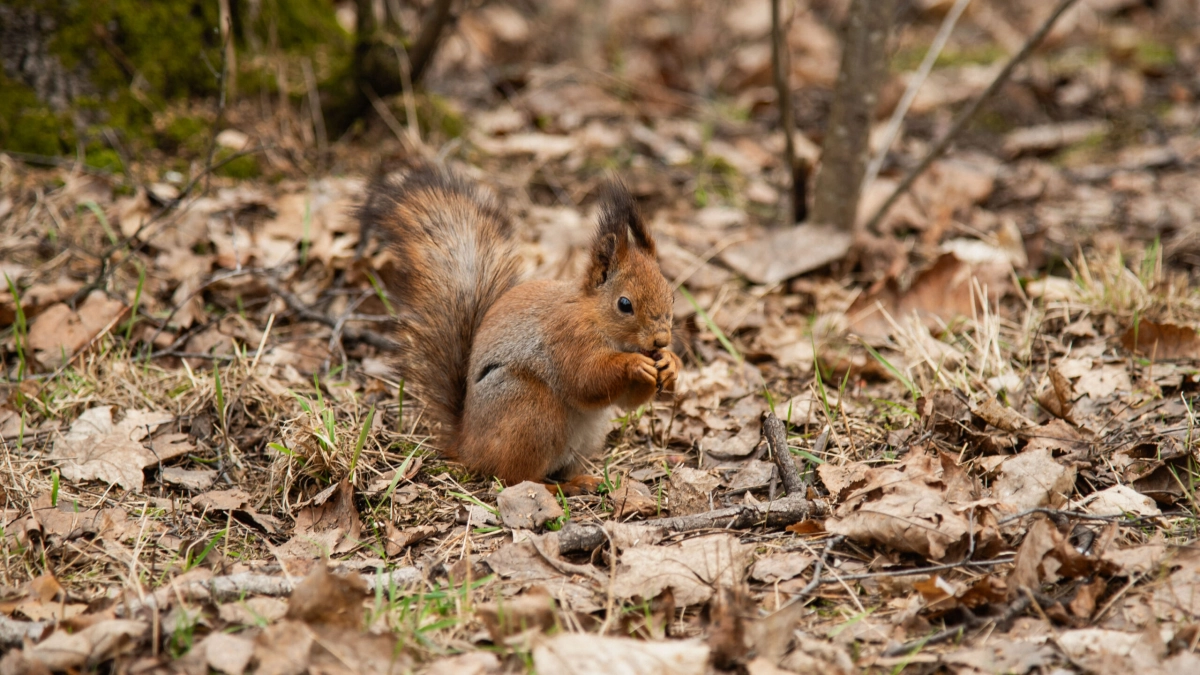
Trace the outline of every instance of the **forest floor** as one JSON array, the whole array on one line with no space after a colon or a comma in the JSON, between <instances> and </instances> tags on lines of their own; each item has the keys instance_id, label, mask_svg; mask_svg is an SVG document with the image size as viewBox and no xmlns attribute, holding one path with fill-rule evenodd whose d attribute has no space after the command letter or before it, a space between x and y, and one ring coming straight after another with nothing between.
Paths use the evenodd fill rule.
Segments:
<instances>
[{"instance_id":1,"label":"forest floor","mask_svg":"<svg viewBox=\"0 0 1200 675\"><path fill-rule=\"evenodd\" d=\"M0 154L0 267L9 280L0 298L0 672L447 673L852 673L1200 672L1200 566L1196 418L1200 357L1200 47L1196 2L1084 2L1070 12L943 159L939 159L851 255L796 277L811 248L778 229L786 191L770 70L768 2L553 3L536 14L495 3L465 13L451 30L422 92L377 104L379 115L341 139L319 143L304 99L246 92L220 112L211 101L161 113L210 119L192 153L145 152L115 173L64 162L49 168ZM349 216L372 173L419 159L443 161L495 191L513 212L530 277L576 275L593 228L596 187L613 173L630 185L658 241L661 268L677 290L675 347L685 361L676 393L615 420L596 473L601 494L553 498L474 477L430 448L421 401L389 363L389 303L377 281L388 254ZM962 17L860 209L864 220L1046 15L1045 3L977 3ZM839 59L835 2L799 3L788 28L801 154L816 161ZM905 15L877 124L882 128L950 2ZM786 444L807 485L792 495L761 429L766 412L786 421Z\"/></svg>"}]
</instances>

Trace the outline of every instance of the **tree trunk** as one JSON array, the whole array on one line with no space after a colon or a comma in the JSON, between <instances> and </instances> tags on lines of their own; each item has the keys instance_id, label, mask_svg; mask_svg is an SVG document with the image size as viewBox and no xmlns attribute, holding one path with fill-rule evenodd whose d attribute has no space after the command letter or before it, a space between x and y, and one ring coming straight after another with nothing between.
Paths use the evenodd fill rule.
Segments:
<instances>
[{"instance_id":1,"label":"tree trunk","mask_svg":"<svg viewBox=\"0 0 1200 675\"><path fill-rule=\"evenodd\" d=\"M862 180L869 160L869 142L870 126L878 100L878 94L887 72L887 47L895 11L895 0L852 0L848 13L841 63L825 138L820 169L816 177L812 223L832 225L844 231L852 231L855 227Z\"/></svg>"}]
</instances>

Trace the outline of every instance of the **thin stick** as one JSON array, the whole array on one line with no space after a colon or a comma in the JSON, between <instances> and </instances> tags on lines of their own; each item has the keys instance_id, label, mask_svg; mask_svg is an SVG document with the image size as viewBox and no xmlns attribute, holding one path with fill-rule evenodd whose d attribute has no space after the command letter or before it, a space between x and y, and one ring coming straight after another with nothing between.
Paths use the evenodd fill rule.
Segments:
<instances>
[{"instance_id":1,"label":"thin stick","mask_svg":"<svg viewBox=\"0 0 1200 675\"><path fill-rule=\"evenodd\" d=\"M897 135L900 126L908 110L944 48L959 18L971 0L956 0L944 20L918 69L909 82L905 92L893 113L885 130L881 146L877 155L869 163L862 185L863 192L875 180Z\"/></svg>"},{"instance_id":2,"label":"thin stick","mask_svg":"<svg viewBox=\"0 0 1200 675\"><path fill-rule=\"evenodd\" d=\"M808 486L801 476L796 466L787 444L786 433L783 422L771 412L766 412L763 417L761 435L770 448L772 456L787 494L791 496L802 497L806 495Z\"/></svg>"},{"instance_id":3,"label":"thin stick","mask_svg":"<svg viewBox=\"0 0 1200 675\"><path fill-rule=\"evenodd\" d=\"M963 131L982 105L987 100L1007 82L1018 64L1024 61L1043 40L1060 16L1076 2L1076 0L1061 0L1056 8L1041 26L1028 40L1019 52L1010 59L984 92L979 96L959 115L946 135L936 143L918 165L912 169L865 225L868 230L876 230L881 220L900 197L909 190L915 181L948 147Z\"/></svg>"}]
</instances>

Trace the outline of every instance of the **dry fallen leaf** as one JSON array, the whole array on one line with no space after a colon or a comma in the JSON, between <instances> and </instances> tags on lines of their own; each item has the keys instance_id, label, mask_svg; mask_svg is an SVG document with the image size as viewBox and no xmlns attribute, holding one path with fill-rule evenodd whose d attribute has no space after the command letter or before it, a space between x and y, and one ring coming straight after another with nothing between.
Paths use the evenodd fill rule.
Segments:
<instances>
[{"instance_id":1,"label":"dry fallen leaf","mask_svg":"<svg viewBox=\"0 0 1200 675\"><path fill-rule=\"evenodd\" d=\"M1065 466L1053 459L1051 451L1046 448L1036 448L1005 459L1000 466L1000 475L993 484L993 495L1000 503L1002 508L1012 512L1019 512L1034 508L1046 506L1058 508L1064 505L1074 489L1076 474L1075 466Z\"/></svg>"},{"instance_id":2,"label":"dry fallen leaf","mask_svg":"<svg viewBox=\"0 0 1200 675\"><path fill-rule=\"evenodd\" d=\"M111 619L103 620L77 632L68 632L65 627L59 629L44 640L25 651L26 659L38 662L53 671L66 671L88 667L113 657L131 643L141 638L149 629L149 625L139 621Z\"/></svg>"},{"instance_id":3,"label":"dry fallen leaf","mask_svg":"<svg viewBox=\"0 0 1200 675\"><path fill-rule=\"evenodd\" d=\"M648 517L657 514L661 506L647 485L631 478L625 478L618 489L608 495L608 499L613 508L613 518L617 520L623 520L632 516Z\"/></svg>"},{"instance_id":4,"label":"dry fallen leaf","mask_svg":"<svg viewBox=\"0 0 1200 675\"><path fill-rule=\"evenodd\" d=\"M948 323L956 318L977 316L983 301L993 303L1005 294L1009 287L1010 264L996 262L974 265L961 261L951 252L940 256L931 267L921 272L907 290L902 291L893 279L876 292L866 292L859 296L846 311L850 330L870 342L883 341L895 332L895 326L914 313L931 329L938 329L942 323ZM977 293L982 289L987 295L982 297Z\"/></svg>"},{"instance_id":5,"label":"dry fallen leaf","mask_svg":"<svg viewBox=\"0 0 1200 675\"><path fill-rule=\"evenodd\" d=\"M76 311L61 303L50 306L35 319L29 329L28 344L35 354L37 361L46 366L55 367L62 363L64 356L68 358L103 331L111 328L126 310L124 303L107 298L101 291L93 291L80 305Z\"/></svg>"},{"instance_id":6,"label":"dry fallen leaf","mask_svg":"<svg viewBox=\"0 0 1200 675\"><path fill-rule=\"evenodd\" d=\"M751 570L750 577L757 580L768 584L793 578L800 574L814 562L814 557L804 553L794 551L789 553L778 554L763 558L757 561Z\"/></svg>"},{"instance_id":7,"label":"dry fallen leaf","mask_svg":"<svg viewBox=\"0 0 1200 675\"><path fill-rule=\"evenodd\" d=\"M336 553L343 553L352 549L361 542L361 523L358 512L354 505L354 489L347 479L342 480L327 501L305 507L296 514L293 537L277 549L276 554L282 558L319 558Z\"/></svg>"},{"instance_id":8,"label":"dry fallen leaf","mask_svg":"<svg viewBox=\"0 0 1200 675\"><path fill-rule=\"evenodd\" d=\"M504 525L510 528L532 530L540 528L548 522L563 516L564 512L557 499L540 483L526 481L506 488L497 496L497 507Z\"/></svg>"},{"instance_id":9,"label":"dry fallen leaf","mask_svg":"<svg viewBox=\"0 0 1200 675\"><path fill-rule=\"evenodd\" d=\"M1194 362L1200 360L1200 336L1194 328L1165 323L1157 323L1142 318L1137 325L1128 329L1121 338L1122 345L1126 350L1157 361L1185 360Z\"/></svg>"},{"instance_id":10,"label":"dry fallen leaf","mask_svg":"<svg viewBox=\"0 0 1200 675\"><path fill-rule=\"evenodd\" d=\"M534 668L538 673L554 673L558 675L700 675L708 671L709 647L697 640L659 641L645 641L580 633L563 633L540 642L533 650Z\"/></svg>"},{"instance_id":11,"label":"dry fallen leaf","mask_svg":"<svg viewBox=\"0 0 1200 675\"><path fill-rule=\"evenodd\" d=\"M476 614L484 624L495 644L502 644L506 638L531 629L543 632L556 624L555 601L545 589L540 587L533 587L523 595L498 602L480 604L476 609Z\"/></svg>"},{"instance_id":12,"label":"dry fallen leaf","mask_svg":"<svg viewBox=\"0 0 1200 675\"><path fill-rule=\"evenodd\" d=\"M669 482L667 505L673 516L691 515L711 510L711 494L720 484L720 480L706 471L681 466L673 469Z\"/></svg>"},{"instance_id":13,"label":"dry fallen leaf","mask_svg":"<svg viewBox=\"0 0 1200 675\"><path fill-rule=\"evenodd\" d=\"M772 285L842 259L850 249L852 234L836 228L813 224L803 224L795 227L770 230L754 238L730 246L720 253L721 259L733 269L755 284Z\"/></svg>"},{"instance_id":14,"label":"dry fallen leaf","mask_svg":"<svg viewBox=\"0 0 1200 675\"><path fill-rule=\"evenodd\" d=\"M972 522L967 516L968 505L978 498L979 487L948 454L928 454L915 447L904 460L897 464L868 469L865 485L849 494L826 523L826 531L844 535L858 542L880 544L898 550L916 553L932 560L951 558L964 552L969 544L969 534L973 531L977 551L995 546L999 538L989 511L977 512Z\"/></svg>"},{"instance_id":15,"label":"dry fallen leaf","mask_svg":"<svg viewBox=\"0 0 1200 675\"><path fill-rule=\"evenodd\" d=\"M698 605L709 599L715 587L730 586L740 581L748 564L752 547L741 544L736 537L721 534L693 538L672 546L633 546L622 551L612 592L622 598L650 598L658 596L664 589L670 588L678 605Z\"/></svg>"},{"instance_id":16,"label":"dry fallen leaf","mask_svg":"<svg viewBox=\"0 0 1200 675\"><path fill-rule=\"evenodd\" d=\"M84 411L62 438L56 441L50 457L60 464L63 477L70 481L99 480L133 491L140 491L143 486L143 469L175 456L156 456L155 452L145 447L141 441L158 427L173 420L172 414L129 409L120 423L113 424L112 406L98 406ZM187 452L188 447L172 446L172 451Z\"/></svg>"}]
</instances>

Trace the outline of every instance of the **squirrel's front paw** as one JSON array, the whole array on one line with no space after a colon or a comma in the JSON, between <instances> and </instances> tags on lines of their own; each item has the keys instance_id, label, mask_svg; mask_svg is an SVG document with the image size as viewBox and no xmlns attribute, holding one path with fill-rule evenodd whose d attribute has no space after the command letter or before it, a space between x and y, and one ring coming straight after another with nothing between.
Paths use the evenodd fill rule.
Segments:
<instances>
[{"instance_id":1,"label":"squirrel's front paw","mask_svg":"<svg viewBox=\"0 0 1200 675\"><path fill-rule=\"evenodd\" d=\"M681 361L678 355L669 351L663 351L659 353L660 358L655 364L657 375L656 383L658 391L669 390L673 389L677 376L678 372L681 368Z\"/></svg>"},{"instance_id":2,"label":"squirrel's front paw","mask_svg":"<svg viewBox=\"0 0 1200 675\"><path fill-rule=\"evenodd\" d=\"M642 382L656 387L658 383L658 371L654 359L639 353L631 353L627 368L630 380L637 382Z\"/></svg>"}]
</instances>

